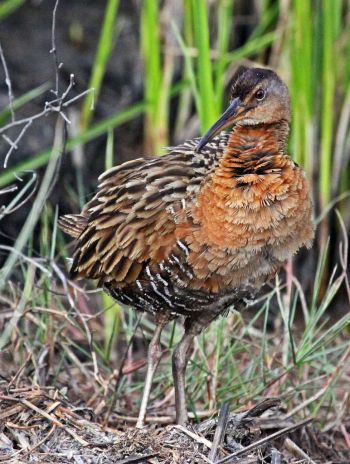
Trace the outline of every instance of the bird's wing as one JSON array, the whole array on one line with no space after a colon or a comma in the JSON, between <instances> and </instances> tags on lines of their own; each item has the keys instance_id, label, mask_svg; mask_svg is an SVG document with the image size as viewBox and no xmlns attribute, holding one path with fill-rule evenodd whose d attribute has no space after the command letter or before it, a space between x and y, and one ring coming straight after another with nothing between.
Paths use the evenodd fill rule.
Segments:
<instances>
[{"instance_id":1,"label":"bird's wing","mask_svg":"<svg viewBox=\"0 0 350 464\"><path fill-rule=\"evenodd\" d=\"M111 169L100 176L97 193L78 216L75 225L71 215L61 220L62 227L72 235L78 238L71 273L71 278L84 277L99 279L104 282L111 281L129 283L135 281L147 264L159 262L165 258L176 241L176 229L179 223L185 221L203 180L215 167L220 157L219 143L216 139L216 150L199 154L193 153L197 141L191 141L173 149L168 155L158 158L133 160Z\"/></svg>"}]
</instances>

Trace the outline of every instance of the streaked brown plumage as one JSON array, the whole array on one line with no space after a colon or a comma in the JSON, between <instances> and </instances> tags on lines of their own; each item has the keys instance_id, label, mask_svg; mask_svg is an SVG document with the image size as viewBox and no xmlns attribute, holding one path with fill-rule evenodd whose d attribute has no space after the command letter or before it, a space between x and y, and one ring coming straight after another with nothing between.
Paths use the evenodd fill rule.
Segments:
<instances>
[{"instance_id":1,"label":"streaked brown plumage","mask_svg":"<svg viewBox=\"0 0 350 464\"><path fill-rule=\"evenodd\" d=\"M159 158L139 159L125 163L102 174L96 195L84 208L80 215L68 215L61 218L60 225L69 234L78 239L70 277L95 279L114 297L120 302L154 314L158 326L149 350L149 362L145 388L138 425L143 425L153 375L160 358L159 338L162 328L168 320L179 315L185 315L185 335L174 353L173 362L177 422L184 423L187 419L184 389L184 377L192 341L209 323L230 306L242 307L261 285L274 276L283 263L302 246L310 246L314 234L311 218L311 204L307 181L303 172L286 153L290 114L288 89L275 73L269 70L256 68L247 70L240 76L233 87L231 104L227 110L202 139L191 140L170 150L168 155ZM232 132L216 134L228 125L233 125Z\"/></svg>"}]
</instances>

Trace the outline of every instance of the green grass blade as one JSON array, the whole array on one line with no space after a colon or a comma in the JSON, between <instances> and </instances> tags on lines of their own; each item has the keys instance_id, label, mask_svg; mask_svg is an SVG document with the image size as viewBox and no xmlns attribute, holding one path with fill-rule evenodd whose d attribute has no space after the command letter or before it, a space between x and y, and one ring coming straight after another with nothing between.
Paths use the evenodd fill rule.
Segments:
<instances>
[{"instance_id":1,"label":"green grass blade","mask_svg":"<svg viewBox=\"0 0 350 464\"><path fill-rule=\"evenodd\" d=\"M219 54L215 68L215 91L218 110L221 112L223 108L223 103L225 87L225 73L227 66L225 56L228 52L233 19L233 0L221 0L218 7L218 41L217 50Z\"/></svg>"},{"instance_id":2,"label":"green grass blade","mask_svg":"<svg viewBox=\"0 0 350 464\"><path fill-rule=\"evenodd\" d=\"M175 141L181 140L183 134L183 130L190 116L193 102L190 85L187 85L179 96L178 108L176 116L176 121L174 125L174 137ZM183 0L183 34L185 43L189 46L193 46L192 13L192 0ZM185 65L182 72L183 80L190 83L190 78L188 72L188 65L185 60ZM179 41L178 37L180 34L176 30L175 37L178 43ZM172 29L174 29L175 23L171 23ZM193 61L189 57L190 62Z\"/></svg>"},{"instance_id":3,"label":"green grass blade","mask_svg":"<svg viewBox=\"0 0 350 464\"><path fill-rule=\"evenodd\" d=\"M162 148L168 145L168 128L170 91L173 68L173 59L171 54L165 54L162 65L161 55L160 11L159 0L144 0L141 17L141 47L144 65L145 74L144 83L144 93L147 106L146 110L145 119L144 142L146 153L151 154L160 154Z\"/></svg>"},{"instance_id":4,"label":"green grass blade","mask_svg":"<svg viewBox=\"0 0 350 464\"><path fill-rule=\"evenodd\" d=\"M331 71L334 67L335 23L336 11L341 7L342 3L338 0L334 0L330 2L327 0L323 0L322 4L323 8L322 22L323 28L323 35L322 88L323 96L322 100L321 127L320 167L320 199L321 207L324 208L329 202L331 198L331 166L332 152L333 130L333 113L332 109L334 105L335 79L335 73Z\"/></svg>"},{"instance_id":5,"label":"green grass blade","mask_svg":"<svg viewBox=\"0 0 350 464\"><path fill-rule=\"evenodd\" d=\"M197 113L200 114L201 110L201 103L193 64L189 47L185 43L175 23L173 21L171 24L176 38L179 44L183 54L186 71L190 84L193 95L195 100Z\"/></svg>"},{"instance_id":6,"label":"green grass blade","mask_svg":"<svg viewBox=\"0 0 350 464\"><path fill-rule=\"evenodd\" d=\"M0 5L0 21L4 19L15 11L23 4L25 0L3 0L1 4Z\"/></svg>"},{"instance_id":7,"label":"green grass blade","mask_svg":"<svg viewBox=\"0 0 350 464\"><path fill-rule=\"evenodd\" d=\"M310 19L312 12L312 6L310 0L294 0L293 5L293 21L290 26L290 31L289 40L291 61L290 74L290 82L291 98L293 113L293 126L292 139L294 143L293 151L293 155L297 162L301 164L305 167L307 172L311 174L311 169L313 165L313 157L314 153L313 144L314 131L313 122L313 107L315 91L315 71L313 68L314 38L314 27L313 23Z\"/></svg>"},{"instance_id":8,"label":"green grass blade","mask_svg":"<svg viewBox=\"0 0 350 464\"><path fill-rule=\"evenodd\" d=\"M209 28L207 5L206 0L192 0L193 12L194 44L198 51L197 68L198 87L200 96L200 112L199 116L201 125L201 130L205 132L215 121L219 115L219 111L214 92L213 75L211 59L211 54Z\"/></svg>"},{"instance_id":9,"label":"green grass blade","mask_svg":"<svg viewBox=\"0 0 350 464\"><path fill-rule=\"evenodd\" d=\"M152 121L156 120L156 112L158 107L159 91L161 84L161 71L160 48L158 0L145 0L143 3L143 7L141 21L141 46L144 58L145 72L145 98L147 105L147 114Z\"/></svg>"},{"instance_id":10,"label":"green grass blade","mask_svg":"<svg viewBox=\"0 0 350 464\"><path fill-rule=\"evenodd\" d=\"M111 354L119 335L121 328L122 308L112 297L104 292L101 293L102 306L105 310L103 314L104 330L104 358L107 362L110 360ZM106 170L112 168L114 164L113 160L114 146L114 133L113 128L108 129L105 157L105 166Z\"/></svg>"},{"instance_id":11,"label":"green grass blade","mask_svg":"<svg viewBox=\"0 0 350 464\"><path fill-rule=\"evenodd\" d=\"M275 32L269 32L260 37L255 38L247 42L239 48L231 53L227 53L225 57L225 63L230 64L242 59L248 58L262 51L272 44L276 40L278 40L278 34Z\"/></svg>"},{"instance_id":12,"label":"green grass blade","mask_svg":"<svg viewBox=\"0 0 350 464\"><path fill-rule=\"evenodd\" d=\"M105 11L103 23L93 67L89 84L89 88L93 88L95 92L89 92L85 97L82 109L81 120L81 126L83 130L89 126L93 113L93 106L99 96L102 83L108 61L113 47L115 32L117 13L119 4L119 0L108 0Z\"/></svg>"}]
</instances>

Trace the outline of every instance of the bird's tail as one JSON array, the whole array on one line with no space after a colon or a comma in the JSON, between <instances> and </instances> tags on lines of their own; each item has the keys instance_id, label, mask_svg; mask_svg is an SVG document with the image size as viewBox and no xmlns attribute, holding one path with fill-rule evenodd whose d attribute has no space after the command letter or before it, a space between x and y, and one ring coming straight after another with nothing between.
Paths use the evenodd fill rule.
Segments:
<instances>
[{"instance_id":1,"label":"bird's tail","mask_svg":"<svg viewBox=\"0 0 350 464\"><path fill-rule=\"evenodd\" d=\"M77 214L79 215L64 215L59 218L58 223L61 229L66 233L74 238L78 238L85 229L87 224L87 219L85 216Z\"/></svg>"}]
</instances>

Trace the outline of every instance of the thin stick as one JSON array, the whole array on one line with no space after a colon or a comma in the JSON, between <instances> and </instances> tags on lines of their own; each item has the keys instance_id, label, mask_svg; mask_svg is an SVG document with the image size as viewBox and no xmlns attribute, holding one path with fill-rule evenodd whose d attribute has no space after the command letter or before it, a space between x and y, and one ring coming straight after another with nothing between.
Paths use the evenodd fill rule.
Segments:
<instances>
[{"instance_id":1,"label":"thin stick","mask_svg":"<svg viewBox=\"0 0 350 464\"><path fill-rule=\"evenodd\" d=\"M156 416L146 416L145 421L149 423L160 424L164 425L167 424L174 424L175 416L162 416L158 415ZM190 411L188 415L190 419L205 418L212 416L215 411L209 411L199 411L195 413L195 414ZM127 416L119 414L113 415L113 421L116 417L116 419L129 423L137 423L137 417L131 416Z\"/></svg>"},{"instance_id":2,"label":"thin stick","mask_svg":"<svg viewBox=\"0 0 350 464\"><path fill-rule=\"evenodd\" d=\"M199 443L203 444L204 445L210 449L212 449L213 444L208 440L205 438L198 435L193 432L192 432L183 426L181 425L174 425L174 429L175 428L181 431Z\"/></svg>"},{"instance_id":3,"label":"thin stick","mask_svg":"<svg viewBox=\"0 0 350 464\"><path fill-rule=\"evenodd\" d=\"M15 120L15 115L13 103L14 99L12 88L12 85L7 65L2 47L0 42L0 57L4 71L5 75L5 82L7 86L8 90L9 103L9 107L11 115L11 121L14 122Z\"/></svg>"},{"instance_id":4,"label":"thin stick","mask_svg":"<svg viewBox=\"0 0 350 464\"><path fill-rule=\"evenodd\" d=\"M51 436L56 429L56 427L54 423L50 430L44 437L44 438L39 441L32 446L29 450L30 454L31 453L36 449L45 443Z\"/></svg>"},{"instance_id":5,"label":"thin stick","mask_svg":"<svg viewBox=\"0 0 350 464\"><path fill-rule=\"evenodd\" d=\"M209 460L215 463L216 461L217 453L220 446L224 439L225 434L229 418L229 404L224 404L221 409L219 415L218 422L214 436L212 447L211 451L209 455Z\"/></svg>"},{"instance_id":6,"label":"thin stick","mask_svg":"<svg viewBox=\"0 0 350 464\"><path fill-rule=\"evenodd\" d=\"M4 138L10 145L10 148L7 153L5 157L4 164L4 169L8 168L7 167L8 161L11 155L14 150L17 150L19 141L21 140L31 125L33 121L28 121L24 127L21 130L15 141L11 141L8 137Z\"/></svg>"},{"instance_id":7,"label":"thin stick","mask_svg":"<svg viewBox=\"0 0 350 464\"><path fill-rule=\"evenodd\" d=\"M58 61L56 45L56 39L55 35L56 31L56 15L59 3L59 0L56 0L55 5L53 11L52 19L51 38L51 48L50 52L53 56L54 65L55 73L55 89L54 93L57 97L59 93L59 72L60 66Z\"/></svg>"},{"instance_id":8,"label":"thin stick","mask_svg":"<svg viewBox=\"0 0 350 464\"><path fill-rule=\"evenodd\" d=\"M309 455L302 450L296 443L289 438L287 437L284 442L284 444L288 451L297 456L303 459L308 463L312 464L316 464L309 456Z\"/></svg>"},{"instance_id":9,"label":"thin stick","mask_svg":"<svg viewBox=\"0 0 350 464\"><path fill-rule=\"evenodd\" d=\"M51 46L50 53L53 55L54 67L55 88L50 91L55 95L54 99L46 102L43 110L32 116L18 120L15 119L15 114L13 102L14 98L13 95L11 82L3 51L0 43L0 58L4 69L6 82L10 101L9 105L11 113L11 122L0 128L0 134L8 144L9 148L5 156L3 166L6 170L11 155L18 147L25 134L35 121L42 118L50 113L57 112L66 123L71 124L63 109L69 107L70 104L81 98L94 89L89 89L84 91L78 95L68 99L71 90L75 85L73 73L70 76L70 81L66 89L60 95L59 83L61 63L58 60L56 44L56 18L60 0L56 0L55 3L52 16L51 37ZM15 136L14 140L8 136L7 131L20 125L19 131Z\"/></svg>"}]
</instances>

